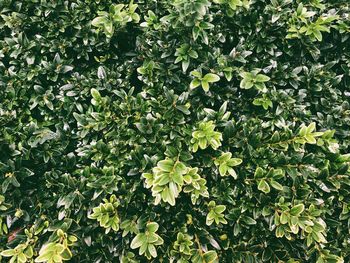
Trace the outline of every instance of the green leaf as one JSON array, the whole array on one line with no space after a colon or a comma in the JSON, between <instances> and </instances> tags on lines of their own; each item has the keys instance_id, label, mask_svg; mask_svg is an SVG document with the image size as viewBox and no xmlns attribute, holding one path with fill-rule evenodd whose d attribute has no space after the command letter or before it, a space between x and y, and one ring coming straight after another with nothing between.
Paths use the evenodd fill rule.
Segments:
<instances>
[{"instance_id":1,"label":"green leaf","mask_svg":"<svg viewBox=\"0 0 350 263\"><path fill-rule=\"evenodd\" d=\"M293 206L290 211L290 214L294 216L299 216L304 210L305 209L304 204L299 204L294 206Z\"/></svg>"},{"instance_id":2,"label":"green leaf","mask_svg":"<svg viewBox=\"0 0 350 263\"><path fill-rule=\"evenodd\" d=\"M278 226L276 229L276 237L278 237L279 238L284 236L284 228L282 226Z\"/></svg>"},{"instance_id":3,"label":"green leaf","mask_svg":"<svg viewBox=\"0 0 350 263\"><path fill-rule=\"evenodd\" d=\"M168 184L170 182L170 178L168 174L165 174L159 177L155 180L154 179L154 184L157 185L162 186Z\"/></svg>"},{"instance_id":4,"label":"green leaf","mask_svg":"<svg viewBox=\"0 0 350 263\"><path fill-rule=\"evenodd\" d=\"M229 167L228 171L231 176L235 179L237 179L237 174L234 169L230 168Z\"/></svg>"},{"instance_id":5,"label":"green leaf","mask_svg":"<svg viewBox=\"0 0 350 263\"><path fill-rule=\"evenodd\" d=\"M27 258L32 258L34 254L33 248L30 244L25 250L24 253L25 254Z\"/></svg>"},{"instance_id":6,"label":"green leaf","mask_svg":"<svg viewBox=\"0 0 350 263\"><path fill-rule=\"evenodd\" d=\"M313 30L313 34L318 41L322 41L323 37L322 39L322 33L318 30Z\"/></svg>"},{"instance_id":7,"label":"green leaf","mask_svg":"<svg viewBox=\"0 0 350 263\"><path fill-rule=\"evenodd\" d=\"M306 127L306 134L309 134L313 132L313 130L314 132L316 128L316 124L317 123L314 122L310 123L308 127Z\"/></svg>"},{"instance_id":8,"label":"green leaf","mask_svg":"<svg viewBox=\"0 0 350 263\"><path fill-rule=\"evenodd\" d=\"M190 84L190 89L193 89L201 85L201 81L197 79L193 79Z\"/></svg>"},{"instance_id":9,"label":"green leaf","mask_svg":"<svg viewBox=\"0 0 350 263\"><path fill-rule=\"evenodd\" d=\"M136 235L133 239L130 246L132 248L130 249L135 249L139 247L145 243L146 243L146 238L144 234L142 233L140 233Z\"/></svg>"},{"instance_id":10,"label":"green leaf","mask_svg":"<svg viewBox=\"0 0 350 263\"><path fill-rule=\"evenodd\" d=\"M186 115L190 115L191 113L187 107L183 105L176 105L176 108Z\"/></svg>"},{"instance_id":11,"label":"green leaf","mask_svg":"<svg viewBox=\"0 0 350 263\"><path fill-rule=\"evenodd\" d=\"M283 190L283 186L279 183L276 181L272 179L270 181L270 185L277 190L281 191Z\"/></svg>"},{"instance_id":12,"label":"green leaf","mask_svg":"<svg viewBox=\"0 0 350 263\"><path fill-rule=\"evenodd\" d=\"M69 251L71 250L67 248L65 249L64 249L62 253L61 252L60 256L62 259L63 260L69 260L71 259L73 255L71 251Z\"/></svg>"},{"instance_id":13,"label":"green leaf","mask_svg":"<svg viewBox=\"0 0 350 263\"><path fill-rule=\"evenodd\" d=\"M108 20L106 17L96 17L96 18L92 20L91 24L96 27L98 27L102 26L109 21Z\"/></svg>"},{"instance_id":14,"label":"green leaf","mask_svg":"<svg viewBox=\"0 0 350 263\"><path fill-rule=\"evenodd\" d=\"M52 257L53 253L52 251L51 253L49 252L42 254L38 256L35 260L35 262L46 262Z\"/></svg>"},{"instance_id":15,"label":"green leaf","mask_svg":"<svg viewBox=\"0 0 350 263\"><path fill-rule=\"evenodd\" d=\"M242 159L238 158L232 158L226 163L230 166L236 166L240 165L243 161Z\"/></svg>"},{"instance_id":16,"label":"green leaf","mask_svg":"<svg viewBox=\"0 0 350 263\"><path fill-rule=\"evenodd\" d=\"M246 79L242 79L244 80L241 80L240 84L240 88L245 89L249 89L253 87L254 85L255 84L251 81Z\"/></svg>"},{"instance_id":17,"label":"green leaf","mask_svg":"<svg viewBox=\"0 0 350 263\"><path fill-rule=\"evenodd\" d=\"M280 223L282 224L286 224L288 223L289 215L288 216L287 211L286 213L285 211L281 213L280 219Z\"/></svg>"},{"instance_id":18,"label":"green leaf","mask_svg":"<svg viewBox=\"0 0 350 263\"><path fill-rule=\"evenodd\" d=\"M218 75L210 73L209 73L204 76L202 81L205 81L209 83L213 83L219 81L220 79L220 77Z\"/></svg>"},{"instance_id":19,"label":"green leaf","mask_svg":"<svg viewBox=\"0 0 350 263\"><path fill-rule=\"evenodd\" d=\"M262 178L264 175L264 171L261 167L257 167L254 174L254 178Z\"/></svg>"},{"instance_id":20,"label":"green leaf","mask_svg":"<svg viewBox=\"0 0 350 263\"><path fill-rule=\"evenodd\" d=\"M193 71L192 70L191 75L199 79L201 79L202 78L202 74L198 71Z\"/></svg>"},{"instance_id":21,"label":"green leaf","mask_svg":"<svg viewBox=\"0 0 350 263\"><path fill-rule=\"evenodd\" d=\"M200 138L199 141L199 146L201 149L205 149L207 146L207 140L204 138Z\"/></svg>"},{"instance_id":22,"label":"green leaf","mask_svg":"<svg viewBox=\"0 0 350 263\"><path fill-rule=\"evenodd\" d=\"M177 172L173 174L172 179L176 184L181 185L183 184L183 175L180 173Z\"/></svg>"},{"instance_id":23,"label":"green leaf","mask_svg":"<svg viewBox=\"0 0 350 263\"><path fill-rule=\"evenodd\" d=\"M170 159L164 159L166 160L162 160L157 163L157 166L161 169L166 172L168 172L172 171L172 170L174 166L174 161Z\"/></svg>"},{"instance_id":24,"label":"green leaf","mask_svg":"<svg viewBox=\"0 0 350 263\"><path fill-rule=\"evenodd\" d=\"M148 245L146 241L145 243L143 243L140 247L139 251L139 255L141 255L145 254L145 253L148 249Z\"/></svg>"},{"instance_id":25,"label":"green leaf","mask_svg":"<svg viewBox=\"0 0 350 263\"><path fill-rule=\"evenodd\" d=\"M159 225L155 222L151 222L147 224L146 227L149 232L153 232L153 233L157 231L159 227Z\"/></svg>"},{"instance_id":26,"label":"green leaf","mask_svg":"<svg viewBox=\"0 0 350 263\"><path fill-rule=\"evenodd\" d=\"M217 205L214 209L215 213L220 214L226 210L226 207L223 205Z\"/></svg>"},{"instance_id":27,"label":"green leaf","mask_svg":"<svg viewBox=\"0 0 350 263\"><path fill-rule=\"evenodd\" d=\"M221 176L225 176L228 169L227 165L225 164L221 164L219 167L219 172Z\"/></svg>"},{"instance_id":28,"label":"green leaf","mask_svg":"<svg viewBox=\"0 0 350 263\"><path fill-rule=\"evenodd\" d=\"M208 92L209 90L209 83L207 81L203 80L201 82L202 87L205 92Z\"/></svg>"},{"instance_id":29,"label":"green leaf","mask_svg":"<svg viewBox=\"0 0 350 263\"><path fill-rule=\"evenodd\" d=\"M255 220L252 218L248 216L242 216L242 218L243 222L247 224L248 225L255 225L257 224L256 220Z\"/></svg>"},{"instance_id":30,"label":"green leaf","mask_svg":"<svg viewBox=\"0 0 350 263\"><path fill-rule=\"evenodd\" d=\"M153 233L149 232L151 233L148 233L147 242L150 243L155 243L158 239L158 238L157 234Z\"/></svg>"},{"instance_id":31,"label":"green leaf","mask_svg":"<svg viewBox=\"0 0 350 263\"><path fill-rule=\"evenodd\" d=\"M304 125L302 125L301 130L300 128L299 134L302 138L303 137L307 134L308 128Z\"/></svg>"},{"instance_id":32,"label":"green leaf","mask_svg":"<svg viewBox=\"0 0 350 263\"><path fill-rule=\"evenodd\" d=\"M100 95L99 91L94 88L91 89L91 94L93 98L97 101L101 99L101 95Z\"/></svg>"},{"instance_id":33,"label":"green leaf","mask_svg":"<svg viewBox=\"0 0 350 263\"><path fill-rule=\"evenodd\" d=\"M23 254L25 253L20 252L22 253L19 253L17 257L18 259L17 258L18 262L24 263L27 262L27 259L25 255Z\"/></svg>"},{"instance_id":34,"label":"green leaf","mask_svg":"<svg viewBox=\"0 0 350 263\"><path fill-rule=\"evenodd\" d=\"M9 249L2 251L0 254L2 256L7 257L11 257L16 254L15 250L13 249Z\"/></svg>"},{"instance_id":35,"label":"green leaf","mask_svg":"<svg viewBox=\"0 0 350 263\"><path fill-rule=\"evenodd\" d=\"M266 181L264 180L266 179L262 179L262 181L261 179L258 185L258 190L259 190L267 194L268 193L270 192L270 187Z\"/></svg>"},{"instance_id":36,"label":"green leaf","mask_svg":"<svg viewBox=\"0 0 350 263\"><path fill-rule=\"evenodd\" d=\"M194 50L190 50L188 54L189 56L195 59L199 58L198 57L198 53Z\"/></svg>"},{"instance_id":37,"label":"green leaf","mask_svg":"<svg viewBox=\"0 0 350 263\"><path fill-rule=\"evenodd\" d=\"M216 252L211 250L212 251L208 251L203 254L203 258L205 263L212 263L218 259L217 253Z\"/></svg>"},{"instance_id":38,"label":"green leaf","mask_svg":"<svg viewBox=\"0 0 350 263\"><path fill-rule=\"evenodd\" d=\"M152 257L156 258L157 256L157 252L155 246L153 244L149 244L148 246L148 250Z\"/></svg>"},{"instance_id":39,"label":"green leaf","mask_svg":"<svg viewBox=\"0 0 350 263\"><path fill-rule=\"evenodd\" d=\"M312 135L308 135L304 136L307 142L307 143L312 144L316 144L317 141L316 140L314 136Z\"/></svg>"},{"instance_id":40,"label":"green leaf","mask_svg":"<svg viewBox=\"0 0 350 263\"><path fill-rule=\"evenodd\" d=\"M112 22L111 21L107 21L104 25L104 27L105 33L107 37L112 37L112 36L114 32L114 27Z\"/></svg>"},{"instance_id":41,"label":"green leaf","mask_svg":"<svg viewBox=\"0 0 350 263\"><path fill-rule=\"evenodd\" d=\"M183 60L182 63L182 68L183 72L186 72L189 66L190 62L187 60Z\"/></svg>"},{"instance_id":42,"label":"green leaf","mask_svg":"<svg viewBox=\"0 0 350 263\"><path fill-rule=\"evenodd\" d=\"M257 82L266 82L270 80L271 79L267 76L262 74L258 74L255 79Z\"/></svg>"}]
</instances>

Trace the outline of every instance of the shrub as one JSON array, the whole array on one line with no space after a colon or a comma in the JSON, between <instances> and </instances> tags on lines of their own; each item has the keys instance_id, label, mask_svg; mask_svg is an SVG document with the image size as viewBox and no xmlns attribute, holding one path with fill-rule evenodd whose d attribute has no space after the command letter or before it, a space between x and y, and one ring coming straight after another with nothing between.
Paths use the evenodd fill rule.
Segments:
<instances>
[{"instance_id":1,"label":"shrub","mask_svg":"<svg viewBox=\"0 0 350 263\"><path fill-rule=\"evenodd\" d=\"M1 0L0 8L0 247L2 262L192 262L196 263L233 262L350 262L350 257L350 167L350 7L347 0L208 0L140 1L84 0L28 1Z\"/></svg>"}]
</instances>

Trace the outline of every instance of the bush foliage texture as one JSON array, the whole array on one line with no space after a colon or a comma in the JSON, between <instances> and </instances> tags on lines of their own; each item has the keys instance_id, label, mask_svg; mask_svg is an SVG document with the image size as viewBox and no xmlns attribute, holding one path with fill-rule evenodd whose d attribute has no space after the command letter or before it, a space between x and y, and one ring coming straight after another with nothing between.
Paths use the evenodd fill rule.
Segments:
<instances>
[{"instance_id":1,"label":"bush foliage texture","mask_svg":"<svg viewBox=\"0 0 350 263\"><path fill-rule=\"evenodd\" d=\"M143 0L133 2L112 0L0 0L0 262L145 262L204 263L227 262L333 262L350 262L350 5L348 0Z\"/></svg>"}]
</instances>

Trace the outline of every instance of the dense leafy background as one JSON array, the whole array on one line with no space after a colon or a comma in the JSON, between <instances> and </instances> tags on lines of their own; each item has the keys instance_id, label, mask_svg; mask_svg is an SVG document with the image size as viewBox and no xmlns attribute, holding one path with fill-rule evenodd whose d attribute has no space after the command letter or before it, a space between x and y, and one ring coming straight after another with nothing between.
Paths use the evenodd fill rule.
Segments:
<instances>
[{"instance_id":1,"label":"dense leafy background","mask_svg":"<svg viewBox=\"0 0 350 263\"><path fill-rule=\"evenodd\" d=\"M347 0L214 0L135 1L134 6L125 1L99 0L25 0L0 0L0 126L0 247L3 262L36 262L69 260L76 262L350 262L350 168L350 31L350 7ZM164 183L160 191L171 191L157 197L153 176ZM175 178L176 186L166 187L166 177ZM110 216L102 218L103 211Z\"/></svg>"}]
</instances>

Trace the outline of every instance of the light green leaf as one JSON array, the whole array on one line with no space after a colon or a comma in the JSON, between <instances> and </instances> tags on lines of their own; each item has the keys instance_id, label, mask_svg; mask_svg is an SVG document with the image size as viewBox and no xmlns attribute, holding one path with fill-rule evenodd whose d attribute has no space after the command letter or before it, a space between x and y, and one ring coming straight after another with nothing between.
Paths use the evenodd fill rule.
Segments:
<instances>
[{"instance_id":1,"label":"light green leaf","mask_svg":"<svg viewBox=\"0 0 350 263\"><path fill-rule=\"evenodd\" d=\"M281 191L283 190L283 186L279 183L276 181L272 179L270 181L270 185L277 190Z\"/></svg>"},{"instance_id":2,"label":"light green leaf","mask_svg":"<svg viewBox=\"0 0 350 263\"><path fill-rule=\"evenodd\" d=\"M149 244L148 246L148 250L152 257L156 258L157 256L157 252L155 246L153 244Z\"/></svg>"},{"instance_id":3,"label":"light green leaf","mask_svg":"<svg viewBox=\"0 0 350 263\"><path fill-rule=\"evenodd\" d=\"M96 27L98 27L102 26L109 21L108 20L106 17L96 17L96 18L92 20L91 24Z\"/></svg>"},{"instance_id":4,"label":"light green leaf","mask_svg":"<svg viewBox=\"0 0 350 263\"><path fill-rule=\"evenodd\" d=\"M140 233L136 235L132 241L130 247L132 248L130 249L135 249L139 247L143 244L146 243L146 239L145 234L141 233Z\"/></svg>"},{"instance_id":5,"label":"light green leaf","mask_svg":"<svg viewBox=\"0 0 350 263\"><path fill-rule=\"evenodd\" d=\"M207 81L203 80L201 82L202 87L205 92L208 92L209 90L209 83Z\"/></svg>"},{"instance_id":6,"label":"light green leaf","mask_svg":"<svg viewBox=\"0 0 350 263\"><path fill-rule=\"evenodd\" d=\"M28 260L27 259L24 253L22 252L18 254L18 260L17 258L18 262L23 263L24 263Z\"/></svg>"},{"instance_id":7,"label":"light green leaf","mask_svg":"<svg viewBox=\"0 0 350 263\"><path fill-rule=\"evenodd\" d=\"M304 204L299 204L294 206L293 206L290 211L290 214L294 216L299 216L304 210L305 209Z\"/></svg>"},{"instance_id":8,"label":"light green leaf","mask_svg":"<svg viewBox=\"0 0 350 263\"><path fill-rule=\"evenodd\" d=\"M258 185L258 189L263 192L265 193L269 193L270 191L270 187L266 181L264 180L266 179L262 179L262 181L261 179Z\"/></svg>"},{"instance_id":9,"label":"light green leaf","mask_svg":"<svg viewBox=\"0 0 350 263\"><path fill-rule=\"evenodd\" d=\"M241 80L240 84L240 88L245 89L249 89L253 87L254 85L252 81L246 79L242 79L244 80Z\"/></svg>"},{"instance_id":10,"label":"light green leaf","mask_svg":"<svg viewBox=\"0 0 350 263\"><path fill-rule=\"evenodd\" d=\"M91 94L93 98L97 101L101 99L101 96L98 90L94 88L91 89Z\"/></svg>"},{"instance_id":11,"label":"light green leaf","mask_svg":"<svg viewBox=\"0 0 350 263\"><path fill-rule=\"evenodd\" d=\"M242 159L238 158L232 158L226 163L230 166L236 166L240 165L243 161Z\"/></svg>"},{"instance_id":12,"label":"light green leaf","mask_svg":"<svg viewBox=\"0 0 350 263\"><path fill-rule=\"evenodd\" d=\"M221 176L225 176L228 168L226 164L221 164L219 167L219 172Z\"/></svg>"},{"instance_id":13,"label":"light green leaf","mask_svg":"<svg viewBox=\"0 0 350 263\"><path fill-rule=\"evenodd\" d=\"M226 210L226 206L222 205L217 205L214 209L215 213L220 214Z\"/></svg>"},{"instance_id":14,"label":"light green leaf","mask_svg":"<svg viewBox=\"0 0 350 263\"><path fill-rule=\"evenodd\" d=\"M280 219L280 223L283 224L287 224L289 218L289 214L288 216L287 211L286 213L285 211L281 213Z\"/></svg>"},{"instance_id":15,"label":"light green leaf","mask_svg":"<svg viewBox=\"0 0 350 263\"><path fill-rule=\"evenodd\" d=\"M193 71L192 70L191 75L199 79L201 79L202 78L202 74L198 71Z\"/></svg>"},{"instance_id":16,"label":"light green leaf","mask_svg":"<svg viewBox=\"0 0 350 263\"><path fill-rule=\"evenodd\" d=\"M0 254L2 256L7 257L11 257L16 254L14 249L9 249L2 251Z\"/></svg>"},{"instance_id":17,"label":"light green leaf","mask_svg":"<svg viewBox=\"0 0 350 263\"><path fill-rule=\"evenodd\" d=\"M201 81L197 79L193 79L190 84L190 89L193 89L201 85Z\"/></svg>"},{"instance_id":18,"label":"light green leaf","mask_svg":"<svg viewBox=\"0 0 350 263\"><path fill-rule=\"evenodd\" d=\"M203 254L203 258L205 263L212 263L218 259L218 256L216 252L211 250L212 251L208 251Z\"/></svg>"},{"instance_id":19,"label":"light green leaf","mask_svg":"<svg viewBox=\"0 0 350 263\"><path fill-rule=\"evenodd\" d=\"M219 81L220 79L220 77L218 75L210 73L206 74L203 78L203 81L210 82L208 83L213 83Z\"/></svg>"},{"instance_id":20,"label":"light green leaf","mask_svg":"<svg viewBox=\"0 0 350 263\"><path fill-rule=\"evenodd\" d=\"M256 81L259 82L266 82L270 80L270 77L267 76L263 74L258 74L256 77Z\"/></svg>"},{"instance_id":21,"label":"light green leaf","mask_svg":"<svg viewBox=\"0 0 350 263\"><path fill-rule=\"evenodd\" d=\"M146 227L149 232L153 232L153 233L157 231L159 227L159 225L155 222L149 222L146 226Z\"/></svg>"},{"instance_id":22,"label":"light green leaf","mask_svg":"<svg viewBox=\"0 0 350 263\"><path fill-rule=\"evenodd\" d=\"M157 163L157 166L164 171L168 172L172 171L174 165L174 161L170 159L164 159L166 160L162 160Z\"/></svg>"}]
</instances>

